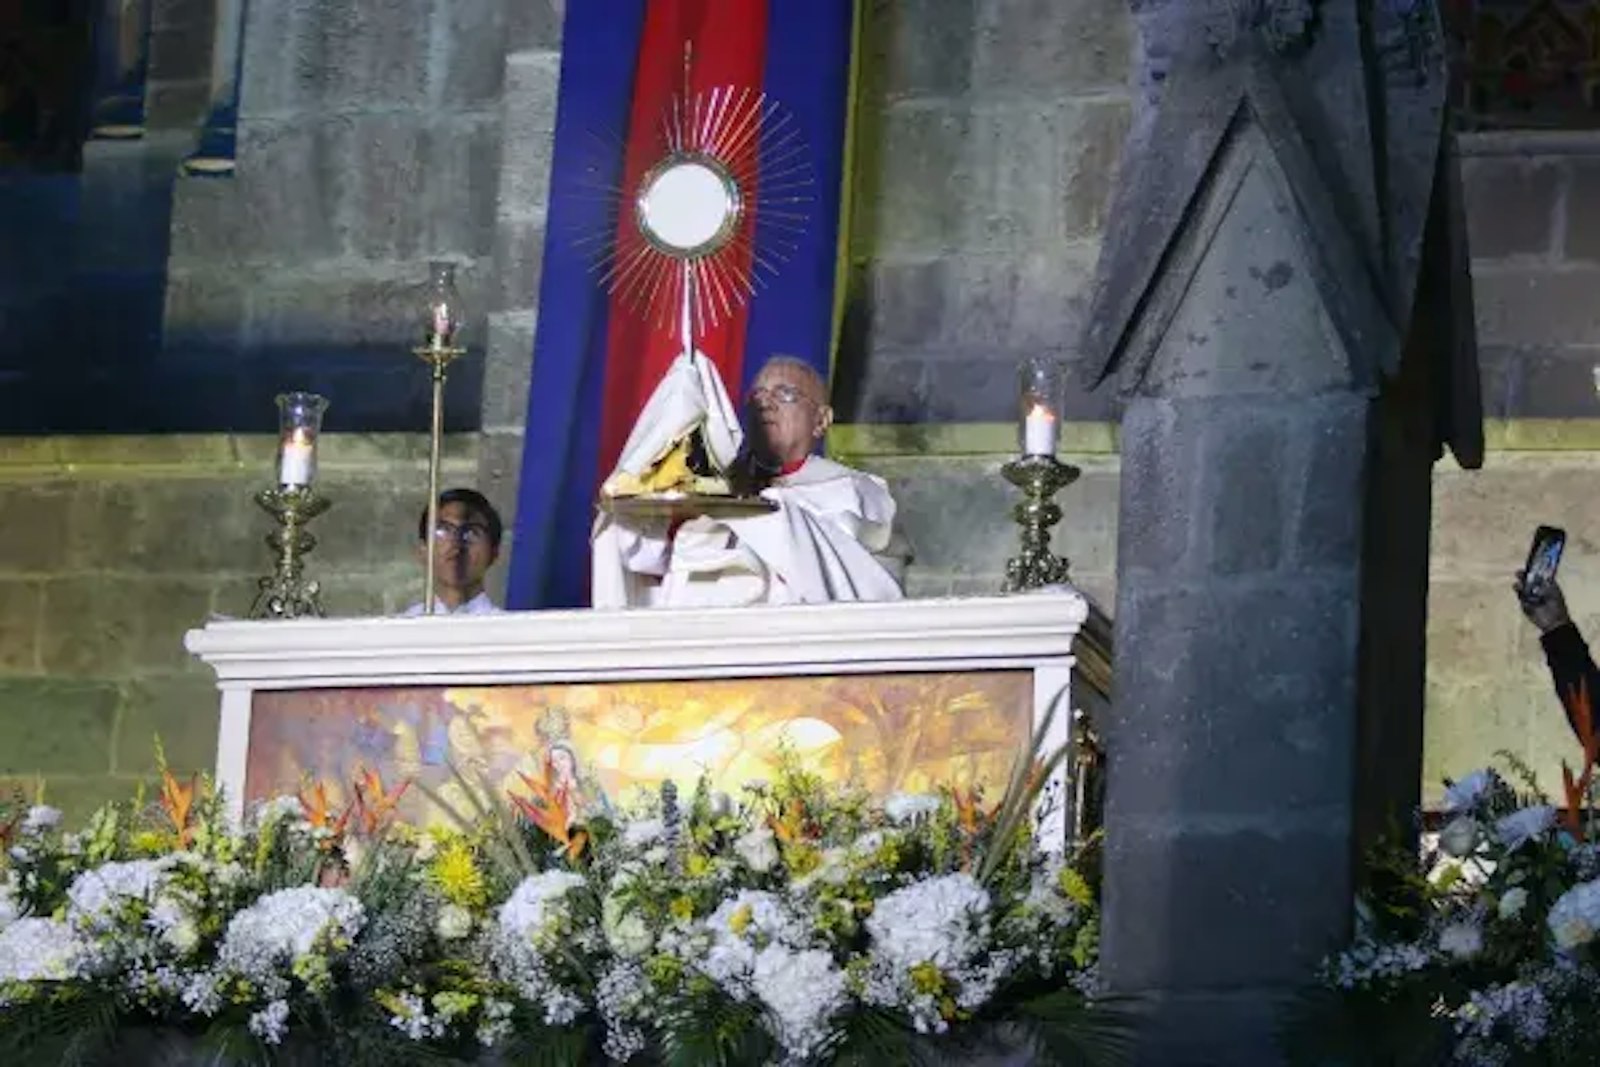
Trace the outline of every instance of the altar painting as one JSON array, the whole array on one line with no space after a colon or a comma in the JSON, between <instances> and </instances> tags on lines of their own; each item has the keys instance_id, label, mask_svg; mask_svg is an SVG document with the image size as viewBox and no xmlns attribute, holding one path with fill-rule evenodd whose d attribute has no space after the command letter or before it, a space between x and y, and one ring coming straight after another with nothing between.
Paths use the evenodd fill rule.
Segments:
<instances>
[{"instance_id":1,"label":"altar painting","mask_svg":"<svg viewBox=\"0 0 1600 1067\"><path fill-rule=\"evenodd\" d=\"M1026 671L975 672L471 687L373 688L257 692L253 700L245 792L247 803L295 791L315 781L340 794L364 770L378 770L389 783L410 780L428 788L407 790L401 808L408 817L433 821L445 816L437 802L463 801L453 768L503 791L519 791L522 775L553 776L590 810L603 810L669 778L689 789L705 774L717 790L735 793L747 782L773 778L786 751L830 781L854 782L880 795L931 790L943 784L1000 788L1032 726L1032 676Z\"/></svg>"}]
</instances>

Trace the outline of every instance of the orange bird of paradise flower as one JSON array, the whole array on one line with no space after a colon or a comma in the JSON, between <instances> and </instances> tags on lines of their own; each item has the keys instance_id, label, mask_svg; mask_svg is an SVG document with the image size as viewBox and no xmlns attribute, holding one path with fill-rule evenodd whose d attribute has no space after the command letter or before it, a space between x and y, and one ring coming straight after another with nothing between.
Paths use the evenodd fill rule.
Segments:
<instances>
[{"instance_id":1,"label":"orange bird of paradise flower","mask_svg":"<svg viewBox=\"0 0 1600 1067\"><path fill-rule=\"evenodd\" d=\"M335 842L344 835L347 823L353 812L354 804L348 804L335 816L332 802L328 794L325 783L318 782L308 790L302 788L298 796L307 820L314 829L325 829L330 831Z\"/></svg>"},{"instance_id":2,"label":"orange bird of paradise flower","mask_svg":"<svg viewBox=\"0 0 1600 1067\"><path fill-rule=\"evenodd\" d=\"M1582 817L1584 803L1592 783L1597 759L1600 755L1600 739L1595 732L1592 702L1586 679L1580 679L1578 685L1563 694L1565 705L1574 730L1583 747L1584 759L1581 773L1575 776L1568 765L1563 760L1562 769L1564 791L1567 807L1562 813L1562 820L1567 829L1580 841L1585 839Z\"/></svg>"},{"instance_id":3,"label":"orange bird of paradise flower","mask_svg":"<svg viewBox=\"0 0 1600 1067\"><path fill-rule=\"evenodd\" d=\"M364 768L354 784L355 813L364 833L370 836L375 835L394 815L399 802L412 783L408 778L392 791L386 789L379 772Z\"/></svg>"},{"instance_id":4,"label":"orange bird of paradise flower","mask_svg":"<svg viewBox=\"0 0 1600 1067\"><path fill-rule=\"evenodd\" d=\"M160 807L171 824L179 848L186 848L192 840L194 830L190 825L199 775L192 776L186 785L179 782L168 769L163 768L159 801Z\"/></svg>"},{"instance_id":5,"label":"orange bird of paradise flower","mask_svg":"<svg viewBox=\"0 0 1600 1067\"><path fill-rule=\"evenodd\" d=\"M551 838L560 844L569 859L577 859L587 845L588 835L586 831L573 827L571 801L568 791L562 787L552 787L553 768L551 759L546 757L544 774L539 780L519 771L519 776L529 791L530 797L508 792L510 798L521 814Z\"/></svg>"},{"instance_id":6,"label":"orange bird of paradise flower","mask_svg":"<svg viewBox=\"0 0 1600 1067\"><path fill-rule=\"evenodd\" d=\"M768 816L768 824L775 837L784 845L796 844L816 836L814 823L809 819L803 803L799 798L791 798L785 805L781 816Z\"/></svg>"}]
</instances>

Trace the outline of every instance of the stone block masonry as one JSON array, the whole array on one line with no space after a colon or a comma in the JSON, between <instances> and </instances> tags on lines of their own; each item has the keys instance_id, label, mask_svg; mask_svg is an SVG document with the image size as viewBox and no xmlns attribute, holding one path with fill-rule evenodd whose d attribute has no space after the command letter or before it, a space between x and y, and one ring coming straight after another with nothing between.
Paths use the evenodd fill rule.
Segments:
<instances>
[{"instance_id":1,"label":"stone block masonry","mask_svg":"<svg viewBox=\"0 0 1600 1067\"><path fill-rule=\"evenodd\" d=\"M182 635L214 613L243 616L251 606L257 578L271 569L271 555L262 540L274 527L251 497L269 481L275 439L216 435L131 438L0 438L0 599L0 789L44 787L46 800L77 816L107 800L125 798L154 775L157 736L175 772L209 771L214 763L217 697L213 680L183 651ZM416 517L426 498L426 439L414 436L330 434L323 439L320 485L335 506L311 527L319 542L307 565L324 583L329 614L356 615L398 611L420 598L421 577L414 557ZM471 483L479 463L479 439L469 435L447 440L445 481ZM509 514L510 500L494 501Z\"/></svg>"}]
</instances>

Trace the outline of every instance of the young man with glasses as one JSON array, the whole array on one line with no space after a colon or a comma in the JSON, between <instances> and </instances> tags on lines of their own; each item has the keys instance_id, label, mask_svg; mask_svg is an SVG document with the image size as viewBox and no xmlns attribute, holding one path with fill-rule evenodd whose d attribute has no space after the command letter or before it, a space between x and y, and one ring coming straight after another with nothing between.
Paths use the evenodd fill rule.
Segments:
<instances>
[{"instance_id":1,"label":"young man with glasses","mask_svg":"<svg viewBox=\"0 0 1600 1067\"><path fill-rule=\"evenodd\" d=\"M495 509L483 495L473 490L457 488L440 493L437 521L430 538L427 528L428 513L425 508L418 522L418 558L425 563L424 551L431 550L434 555L435 614L475 615L497 613L499 609L484 590L485 575L497 559L503 530L502 520ZM425 606L420 601L406 610L406 616L423 615Z\"/></svg>"}]
</instances>

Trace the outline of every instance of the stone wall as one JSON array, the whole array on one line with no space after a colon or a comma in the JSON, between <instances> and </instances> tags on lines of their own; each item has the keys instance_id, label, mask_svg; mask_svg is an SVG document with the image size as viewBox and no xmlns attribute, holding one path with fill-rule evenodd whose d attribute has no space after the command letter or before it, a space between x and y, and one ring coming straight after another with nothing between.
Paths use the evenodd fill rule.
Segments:
<instances>
[{"instance_id":1,"label":"stone wall","mask_svg":"<svg viewBox=\"0 0 1600 1067\"><path fill-rule=\"evenodd\" d=\"M841 421L900 425L1008 420L1014 416L1017 360L1025 354L1067 351L1074 341L1095 263L1102 218L1130 111L1127 81L1130 28L1124 0L876 0L868 6L857 130L848 320L838 359L836 400ZM1076 418L1105 418L1109 400L1077 393L1068 412Z\"/></svg>"},{"instance_id":2,"label":"stone wall","mask_svg":"<svg viewBox=\"0 0 1600 1067\"><path fill-rule=\"evenodd\" d=\"M246 615L259 577L271 570L272 557L261 540L274 526L251 496L267 484L276 442L268 437L178 436L161 438L0 438L0 590L0 789L43 782L47 799L78 814L107 799L123 799L153 774L157 734L175 771L209 770L214 762L217 700L214 680L183 651L182 635L212 613ZM417 501L426 498L426 439L409 436L330 435L323 443L321 484L335 506L311 527L320 541L307 566L325 582L328 612L348 615L397 611L420 598L422 580L415 560ZM479 458L475 434L449 440L446 478L469 481Z\"/></svg>"}]
</instances>

